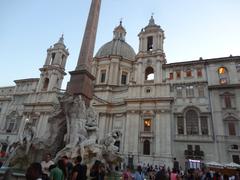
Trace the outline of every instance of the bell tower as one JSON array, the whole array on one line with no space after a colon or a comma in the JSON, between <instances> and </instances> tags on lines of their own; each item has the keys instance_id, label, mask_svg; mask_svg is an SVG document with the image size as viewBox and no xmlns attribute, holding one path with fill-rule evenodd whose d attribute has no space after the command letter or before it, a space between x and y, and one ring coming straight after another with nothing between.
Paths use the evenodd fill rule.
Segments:
<instances>
[{"instance_id":1,"label":"bell tower","mask_svg":"<svg viewBox=\"0 0 240 180\"><path fill-rule=\"evenodd\" d=\"M156 25L154 19L152 15L149 21L149 23L146 27L142 29L138 36L139 36L139 53L151 53L149 54L156 53L160 53L164 54L163 45L164 40L165 36L164 37L164 32L159 25Z\"/></svg>"},{"instance_id":2,"label":"bell tower","mask_svg":"<svg viewBox=\"0 0 240 180\"><path fill-rule=\"evenodd\" d=\"M57 43L55 43L53 47L51 46L47 51L47 55L46 60L44 66L40 69L41 73L39 82L37 88L37 92L48 91L55 91L60 89L62 84L62 81L65 75L66 75L65 71L65 67L67 59L69 53L65 46L64 41L63 34L62 36Z\"/></svg>"},{"instance_id":3,"label":"bell tower","mask_svg":"<svg viewBox=\"0 0 240 180\"><path fill-rule=\"evenodd\" d=\"M164 40L165 36L164 37L164 32L159 25L155 24L155 22L153 17L152 15L147 26L141 30L142 31L138 34L139 38L139 51L136 57L137 61L136 66L137 72L135 75L136 83L139 84L143 84L146 82L158 83L162 83L163 79L162 74L162 64L166 63L165 55L163 47Z\"/></svg>"}]
</instances>

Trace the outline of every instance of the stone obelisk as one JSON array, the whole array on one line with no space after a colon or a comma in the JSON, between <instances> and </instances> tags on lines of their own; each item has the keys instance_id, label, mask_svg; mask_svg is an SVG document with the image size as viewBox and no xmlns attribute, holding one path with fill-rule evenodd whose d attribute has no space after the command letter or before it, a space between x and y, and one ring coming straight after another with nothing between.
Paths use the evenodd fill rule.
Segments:
<instances>
[{"instance_id":1,"label":"stone obelisk","mask_svg":"<svg viewBox=\"0 0 240 180\"><path fill-rule=\"evenodd\" d=\"M72 95L81 95L84 99L87 106L88 106L93 96L93 83L94 77L91 73L91 61L93 60L93 56L96 37L98 23L99 15L100 10L101 0L92 0L87 22L84 35L80 52L76 68L74 71L69 72L71 76L67 86L67 93L71 94Z\"/></svg>"}]
</instances>

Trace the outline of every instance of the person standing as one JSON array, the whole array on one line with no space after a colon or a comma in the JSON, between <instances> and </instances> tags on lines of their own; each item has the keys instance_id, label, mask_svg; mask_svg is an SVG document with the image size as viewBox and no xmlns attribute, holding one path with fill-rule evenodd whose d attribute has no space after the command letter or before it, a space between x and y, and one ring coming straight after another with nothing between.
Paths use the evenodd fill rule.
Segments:
<instances>
[{"instance_id":1,"label":"person standing","mask_svg":"<svg viewBox=\"0 0 240 180\"><path fill-rule=\"evenodd\" d=\"M144 180L144 174L143 174L141 166L139 166L138 165L137 170L134 175L134 180Z\"/></svg>"},{"instance_id":2,"label":"person standing","mask_svg":"<svg viewBox=\"0 0 240 180\"><path fill-rule=\"evenodd\" d=\"M96 160L91 169L90 170L90 175L92 178L92 180L104 180L105 174L105 167L103 163L100 162L102 161Z\"/></svg>"},{"instance_id":3,"label":"person standing","mask_svg":"<svg viewBox=\"0 0 240 180\"><path fill-rule=\"evenodd\" d=\"M45 180L42 175L42 168L40 163L34 162L34 164L33 162L27 170L26 173L25 177L26 175L26 180Z\"/></svg>"},{"instance_id":4,"label":"person standing","mask_svg":"<svg viewBox=\"0 0 240 180\"><path fill-rule=\"evenodd\" d=\"M178 177L177 170L173 168L172 172L170 174L170 180L178 180Z\"/></svg>"},{"instance_id":5,"label":"person standing","mask_svg":"<svg viewBox=\"0 0 240 180\"><path fill-rule=\"evenodd\" d=\"M50 174L50 172L49 167L55 163L51 160L51 155L52 154L49 153L45 154L45 155L44 159L41 163L43 174L45 174L48 178Z\"/></svg>"},{"instance_id":6,"label":"person standing","mask_svg":"<svg viewBox=\"0 0 240 180\"><path fill-rule=\"evenodd\" d=\"M60 159L57 164L57 166L52 169L51 168L50 175L50 180L65 180L66 176L66 171L64 163L65 162L61 159Z\"/></svg>"},{"instance_id":7,"label":"person standing","mask_svg":"<svg viewBox=\"0 0 240 180\"><path fill-rule=\"evenodd\" d=\"M69 180L71 179L70 175L72 174L73 164L72 163L67 156L62 156L61 159L63 160L65 168L66 175L66 179Z\"/></svg>"},{"instance_id":8,"label":"person standing","mask_svg":"<svg viewBox=\"0 0 240 180\"><path fill-rule=\"evenodd\" d=\"M130 168L131 167L127 166L125 171L123 172L122 177L123 180L132 180L132 176L131 173Z\"/></svg>"},{"instance_id":9,"label":"person standing","mask_svg":"<svg viewBox=\"0 0 240 180\"><path fill-rule=\"evenodd\" d=\"M83 157L79 156L76 159L76 163L75 161L76 165L73 168L72 172L72 176L71 180L86 180L87 178L86 174L87 170L87 166L85 165L83 165L81 164L82 158Z\"/></svg>"}]
</instances>

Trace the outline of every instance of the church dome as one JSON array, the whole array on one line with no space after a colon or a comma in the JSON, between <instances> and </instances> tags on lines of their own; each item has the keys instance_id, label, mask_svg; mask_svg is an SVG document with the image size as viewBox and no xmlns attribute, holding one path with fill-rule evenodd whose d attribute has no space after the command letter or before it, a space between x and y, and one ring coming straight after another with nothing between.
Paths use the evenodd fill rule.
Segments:
<instances>
[{"instance_id":1,"label":"church dome","mask_svg":"<svg viewBox=\"0 0 240 180\"><path fill-rule=\"evenodd\" d=\"M126 32L123 26L122 27L122 23L120 20L120 25L115 28L113 34L114 32L114 35L113 40L103 45L98 51L95 57L99 58L101 57L105 57L111 55L115 55L122 56L123 58L132 60L134 59L136 54L131 46L126 42L125 43L125 38Z\"/></svg>"}]
</instances>

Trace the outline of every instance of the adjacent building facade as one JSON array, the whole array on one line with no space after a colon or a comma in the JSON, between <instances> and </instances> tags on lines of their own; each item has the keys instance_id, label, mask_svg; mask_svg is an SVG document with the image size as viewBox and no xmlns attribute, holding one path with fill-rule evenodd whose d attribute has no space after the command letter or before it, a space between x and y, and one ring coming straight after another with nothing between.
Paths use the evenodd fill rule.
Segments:
<instances>
[{"instance_id":1,"label":"adjacent building facade","mask_svg":"<svg viewBox=\"0 0 240 180\"><path fill-rule=\"evenodd\" d=\"M92 73L95 77L94 88L94 98L91 102L99 116L98 121L100 139L108 133L116 129L122 131L122 137L114 144L119 147L119 152L123 155L126 164L134 164L145 163L172 166L173 158L177 159L183 168L187 159L193 159L205 162L210 161L229 162L233 161L239 163L240 147L240 56L234 56L210 59L203 59L167 64L163 47L164 41L164 32L160 26L155 23L152 16L147 26L139 32L139 48L136 54L133 49L125 40L126 31L121 22L114 30L112 40L101 47L96 54L92 63ZM25 123L29 120L35 125L37 136L43 136L47 128L47 121L57 102L57 96L61 95L60 89L62 80L65 74L64 70L68 52L63 42L63 37L56 44L48 50L47 58L43 68L40 68L41 74L39 79L33 79L15 80L16 86L0 88L0 138L2 145L2 151L6 151L10 144L18 140L18 135L23 131Z\"/></svg>"},{"instance_id":2,"label":"adjacent building facade","mask_svg":"<svg viewBox=\"0 0 240 180\"><path fill-rule=\"evenodd\" d=\"M218 161L224 163L233 161L239 163L240 147L239 126L240 114L240 57L229 57L199 60L167 64L163 47L164 35L164 31L154 21L152 16L147 26L141 30L138 35L139 39L139 49L136 54L129 44L125 40L126 31L120 21L120 25L114 29L113 40L103 45L97 52L93 62L93 74L96 78L95 83L95 97L93 104L99 114L99 125L101 136L115 129L122 130L123 136L116 144L125 158L125 162L129 164L164 164L171 165L175 157L183 168L187 159L200 160L203 162L214 161Z\"/></svg>"},{"instance_id":3,"label":"adjacent building facade","mask_svg":"<svg viewBox=\"0 0 240 180\"><path fill-rule=\"evenodd\" d=\"M0 142L1 156L5 156L5 153L9 151L12 144L21 140L21 136L23 133L26 123L30 124L34 129L34 134L31 135L37 137L43 137L45 134L46 136L48 119L50 117L56 106L58 106L58 97L63 95L60 89L62 84L62 80L66 74L65 71L65 67L68 55L69 55L68 51L65 46L63 40L62 36L57 43L56 43L47 50L47 55L46 60L42 68L40 68L40 78L33 78L17 80L14 81L16 85L9 87L0 87Z\"/></svg>"}]
</instances>

